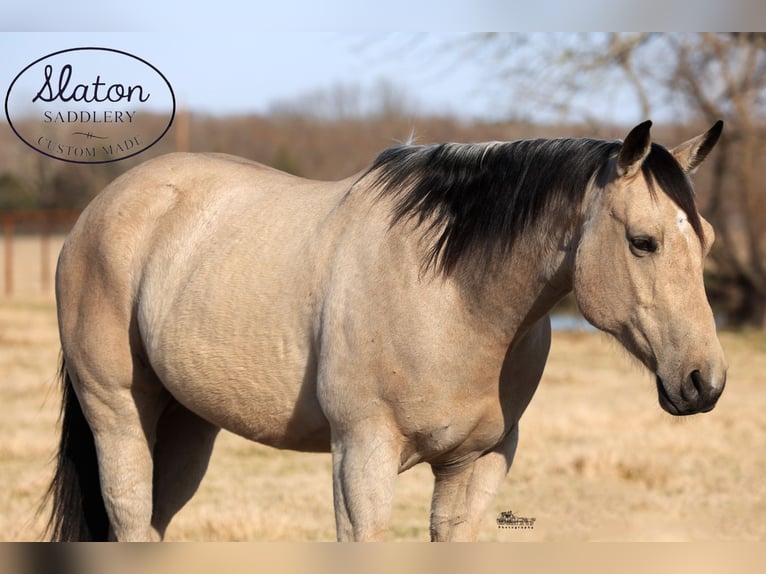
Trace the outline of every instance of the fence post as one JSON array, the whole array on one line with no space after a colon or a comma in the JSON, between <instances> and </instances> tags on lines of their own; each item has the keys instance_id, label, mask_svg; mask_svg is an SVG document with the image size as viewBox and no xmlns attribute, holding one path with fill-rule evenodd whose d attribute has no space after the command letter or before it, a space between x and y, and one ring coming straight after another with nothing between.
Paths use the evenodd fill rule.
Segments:
<instances>
[{"instance_id":1,"label":"fence post","mask_svg":"<svg viewBox=\"0 0 766 574\"><path fill-rule=\"evenodd\" d=\"M5 296L10 297L13 292L13 247L14 225L14 218L12 214L6 214L3 218L4 248L5 291Z\"/></svg>"},{"instance_id":2,"label":"fence post","mask_svg":"<svg viewBox=\"0 0 766 574\"><path fill-rule=\"evenodd\" d=\"M50 246L51 226L52 228L50 214L43 214L43 220L41 226L41 288L43 292L47 294L50 288L51 284L50 257Z\"/></svg>"}]
</instances>

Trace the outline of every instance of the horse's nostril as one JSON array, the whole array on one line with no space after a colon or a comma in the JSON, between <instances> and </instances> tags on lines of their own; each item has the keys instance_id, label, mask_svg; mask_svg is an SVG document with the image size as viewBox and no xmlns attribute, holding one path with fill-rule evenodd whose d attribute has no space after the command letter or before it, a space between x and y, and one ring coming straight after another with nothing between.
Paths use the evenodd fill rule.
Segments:
<instances>
[{"instance_id":1,"label":"horse's nostril","mask_svg":"<svg viewBox=\"0 0 766 574\"><path fill-rule=\"evenodd\" d=\"M699 370L693 370L688 376L680 388L680 394L685 401L697 401L704 398L707 394L705 384L702 376Z\"/></svg>"},{"instance_id":2,"label":"horse's nostril","mask_svg":"<svg viewBox=\"0 0 766 574\"><path fill-rule=\"evenodd\" d=\"M704 384L700 371L696 369L690 373L690 379L695 389L699 394L703 394Z\"/></svg>"}]
</instances>

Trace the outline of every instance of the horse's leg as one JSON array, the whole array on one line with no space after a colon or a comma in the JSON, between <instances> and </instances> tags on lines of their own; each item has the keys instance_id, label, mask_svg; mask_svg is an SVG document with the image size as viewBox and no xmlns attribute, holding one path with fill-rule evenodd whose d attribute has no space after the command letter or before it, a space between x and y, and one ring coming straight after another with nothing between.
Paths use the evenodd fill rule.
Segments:
<instances>
[{"instance_id":1,"label":"horse's leg","mask_svg":"<svg viewBox=\"0 0 766 574\"><path fill-rule=\"evenodd\" d=\"M86 418L92 431L97 453L102 496L110 524L109 538L121 541L145 541L158 539L151 528L152 498L153 449L156 423L168 396L155 377L136 360L135 365L128 349L124 357L115 347L103 357L90 356L87 360L68 360L68 365L77 365L76 373L71 373Z\"/></svg>"},{"instance_id":2,"label":"horse's leg","mask_svg":"<svg viewBox=\"0 0 766 574\"><path fill-rule=\"evenodd\" d=\"M156 444L154 450L154 506L152 520L152 526L157 537L164 538L166 528L173 517L195 493L207 469L215 440L220 429L190 411L173 399L163 412L158 423Z\"/></svg>"},{"instance_id":3,"label":"horse's leg","mask_svg":"<svg viewBox=\"0 0 766 574\"><path fill-rule=\"evenodd\" d=\"M435 480L431 506L430 527L431 541L443 541L450 540L454 529L467 521L466 497L468 485L472 475L475 463L473 462L460 467L432 465Z\"/></svg>"},{"instance_id":4,"label":"horse's leg","mask_svg":"<svg viewBox=\"0 0 766 574\"><path fill-rule=\"evenodd\" d=\"M475 540L482 521L486 516L489 507L501 485L512 463L518 441L518 425L516 425L502 442L493 450L483 455L471 464L457 470L434 467L435 483L431 514L431 537L432 541L465 540Z\"/></svg>"},{"instance_id":5,"label":"horse's leg","mask_svg":"<svg viewBox=\"0 0 766 574\"><path fill-rule=\"evenodd\" d=\"M518 441L518 420L500 443L472 463L460 469L434 467L435 485L432 503L431 530L432 540L474 540L488 509L512 464ZM521 414L533 395L542 376L549 350L551 337L550 322L547 315L532 327L526 337L507 352L501 375L501 398L503 410Z\"/></svg>"},{"instance_id":6,"label":"horse's leg","mask_svg":"<svg viewBox=\"0 0 766 574\"><path fill-rule=\"evenodd\" d=\"M386 426L369 424L346 431L339 435L334 432L332 444L334 505L335 509L337 537L340 541L378 540L385 537L392 509L394 488L400 461L400 450L398 442L386 434Z\"/></svg>"}]
</instances>

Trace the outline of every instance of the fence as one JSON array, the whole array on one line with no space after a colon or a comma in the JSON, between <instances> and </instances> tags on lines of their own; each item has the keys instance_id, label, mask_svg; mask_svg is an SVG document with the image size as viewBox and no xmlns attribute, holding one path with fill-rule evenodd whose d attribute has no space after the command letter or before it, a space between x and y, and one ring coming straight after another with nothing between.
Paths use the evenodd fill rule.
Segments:
<instances>
[{"instance_id":1,"label":"fence","mask_svg":"<svg viewBox=\"0 0 766 574\"><path fill-rule=\"evenodd\" d=\"M0 211L0 221L2 221L3 262L2 269L2 292L5 297L49 295L53 293L53 279L56 260L65 236L80 214L79 210L61 210L26 210Z\"/></svg>"}]
</instances>

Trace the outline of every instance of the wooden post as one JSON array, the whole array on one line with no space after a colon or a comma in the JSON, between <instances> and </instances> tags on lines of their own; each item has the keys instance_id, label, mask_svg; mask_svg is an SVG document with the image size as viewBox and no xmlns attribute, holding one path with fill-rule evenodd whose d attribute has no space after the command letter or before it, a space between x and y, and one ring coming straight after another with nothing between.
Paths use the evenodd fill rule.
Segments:
<instances>
[{"instance_id":1,"label":"wooden post","mask_svg":"<svg viewBox=\"0 0 766 574\"><path fill-rule=\"evenodd\" d=\"M4 249L5 255L4 259L5 279L5 296L10 297L13 292L13 247L14 225L14 219L12 214L6 214L3 219L4 243Z\"/></svg>"},{"instance_id":2,"label":"wooden post","mask_svg":"<svg viewBox=\"0 0 766 574\"><path fill-rule=\"evenodd\" d=\"M43 216L41 227L41 288L43 292L47 294L50 289L51 285L50 254L51 215L46 213Z\"/></svg>"}]
</instances>

